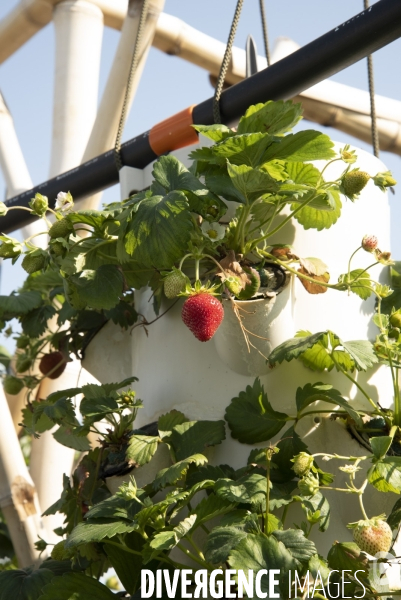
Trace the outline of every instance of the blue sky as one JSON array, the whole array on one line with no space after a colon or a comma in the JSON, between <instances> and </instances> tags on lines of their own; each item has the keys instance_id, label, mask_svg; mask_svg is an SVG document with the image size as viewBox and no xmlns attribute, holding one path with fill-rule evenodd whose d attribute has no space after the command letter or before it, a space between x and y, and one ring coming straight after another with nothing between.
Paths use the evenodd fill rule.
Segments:
<instances>
[{"instance_id":1,"label":"blue sky","mask_svg":"<svg viewBox=\"0 0 401 600\"><path fill-rule=\"evenodd\" d=\"M47 179L49 166L52 112L54 56L54 29L51 23L35 36L0 67L0 88L12 113L18 135L32 179L37 184ZM152 48L129 119L126 124L123 141L149 129L159 121L192 104L197 104L213 94L207 72L176 57L166 55ZM265 0L270 42L271 47L278 36L287 36L304 45L363 10L363 0L302 0L283 0L279 3ZM166 0L164 11L182 19L192 26L224 42L227 38L236 0ZM397 41L374 54L375 83L377 93L401 101L401 82L397 65L401 54L401 40ZM258 0L246 0L234 44L244 49L247 35L252 34L256 41L259 54L263 54L263 43ZM119 32L105 28L103 44L99 94L103 90L118 41ZM368 86L366 60L362 61L337 74L334 80L366 90ZM401 259L401 241L395 224L400 222L401 212L398 207L401 191L392 196L393 254ZM17 286L21 278L18 270L3 269L1 292L6 293ZM400 157L383 152L381 158L401 182ZM370 146L331 129L324 131L340 142L347 141L370 151ZM0 4L0 20L17 4L18 0L2 0ZM116 200L119 196L117 187L112 187L104 195L104 201ZM0 172L0 198L4 199L5 183Z\"/></svg>"}]
</instances>

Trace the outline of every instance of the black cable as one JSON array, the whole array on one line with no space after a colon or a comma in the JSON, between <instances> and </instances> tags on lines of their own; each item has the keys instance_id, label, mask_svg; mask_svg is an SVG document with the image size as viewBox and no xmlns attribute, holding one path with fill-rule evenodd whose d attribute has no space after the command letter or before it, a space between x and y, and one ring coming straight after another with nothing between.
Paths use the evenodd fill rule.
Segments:
<instances>
[{"instance_id":1,"label":"black cable","mask_svg":"<svg viewBox=\"0 0 401 600\"><path fill-rule=\"evenodd\" d=\"M369 89L370 101L371 121L372 143L373 148L373 152L376 157L379 157L380 146L379 141L379 137L377 127L376 115L375 100L374 78L373 69L373 59L371 53L367 57L368 75ZM369 7L369 0L364 0L364 10L367 10Z\"/></svg>"},{"instance_id":2,"label":"black cable","mask_svg":"<svg viewBox=\"0 0 401 600\"><path fill-rule=\"evenodd\" d=\"M270 54L268 38L267 22L266 18L264 0L259 0L260 8L260 12L262 25L264 42L265 50L265 54L267 62L267 66L269 67L271 63L271 59Z\"/></svg>"}]
</instances>

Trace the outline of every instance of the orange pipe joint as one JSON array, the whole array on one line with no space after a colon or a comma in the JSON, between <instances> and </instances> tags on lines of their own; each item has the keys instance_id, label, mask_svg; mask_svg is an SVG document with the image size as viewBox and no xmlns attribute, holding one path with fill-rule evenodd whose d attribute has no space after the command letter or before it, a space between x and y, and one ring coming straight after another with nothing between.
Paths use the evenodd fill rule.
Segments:
<instances>
[{"instance_id":1,"label":"orange pipe joint","mask_svg":"<svg viewBox=\"0 0 401 600\"><path fill-rule=\"evenodd\" d=\"M151 147L154 153L158 156L198 142L198 134L192 126L193 122L193 110L195 106L193 105L157 124L150 130L149 141Z\"/></svg>"}]
</instances>

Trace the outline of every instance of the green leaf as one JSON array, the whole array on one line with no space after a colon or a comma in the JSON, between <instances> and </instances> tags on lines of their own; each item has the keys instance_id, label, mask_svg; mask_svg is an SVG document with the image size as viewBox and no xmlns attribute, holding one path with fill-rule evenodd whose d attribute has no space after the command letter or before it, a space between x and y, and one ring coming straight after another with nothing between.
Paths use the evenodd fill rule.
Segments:
<instances>
[{"instance_id":1,"label":"green leaf","mask_svg":"<svg viewBox=\"0 0 401 600\"><path fill-rule=\"evenodd\" d=\"M42 304L42 294L36 291L29 291L25 292L22 292L18 294L13 294L6 296L0 296L0 314L8 318L15 316L23 315L38 307Z\"/></svg>"},{"instance_id":2,"label":"green leaf","mask_svg":"<svg viewBox=\"0 0 401 600\"><path fill-rule=\"evenodd\" d=\"M388 456L375 462L368 472L368 481L377 489L382 492L392 492L398 494L401 492L401 457L388 457Z\"/></svg>"},{"instance_id":3,"label":"green leaf","mask_svg":"<svg viewBox=\"0 0 401 600\"><path fill-rule=\"evenodd\" d=\"M54 439L66 447L74 449L80 452L84 452L90 450L91 446L89 441L86 436L80 435L75 434L73 428L66 426L62 426L53 433Z\"/></svg>"},{"instance_id":4,"label":"green leaf","mask_svg":"<svg viewBox=\"0 0 401 600\"><path fill-rule=\"evenodd\" d=\"M91 542L99 542L106 538L112 538L117 535L127 533L132 531L137 527L134 525L126 521L118 520L109 520L103 519L102 521L94 522L86 522L80 523L75 527L66 541L66 547L72 547Z\"/></svg>"},{"instance_id":5,"label":"green leaf","mask_svg":"<svg viewBox=\"0 0 401 600\"><path fill-rule=\"evenodd\" d=\"M120 270L114 265L102 265L96 270L85 270L70 277L71 283L75 286L80 299L92 308L99 309L111 309L117 304L123 291L124 279Z\"/></svg>"},{"instance_id":6,"label":"green leaf","mask_svg":"<svg viewBox=\"0 0 401 600\"><path fill-rule=\"evenodd\" d=\"M141 202L137 211L129 223L124 239L125 246L127 253L133 257L136 262L147 268L156 267L162 270L169 270L175 262L185 254L193 227L188 201L182 191L173 191L164 196L154 196L146 199Z\"/></svg>"},{"instance_id":7,"label":"green leaf","mask_svg":"<svg viewBox=\"0 0 401 600\"><path fill-rule=\"evenodd\" d=\"M173 429L168 442L173 446L175 454L177 460L181 460L203 451L205 447L213 446L221 443L225 438L225 422L221 420L219 421L187 421L177 425Z\"/></svg>"},{"instance_id":8,"label":"green leaf","mask_svg":"<svg viewBox=\"0 0 401 600\"><path fill-rule=\"evenodd\" d=\"M244 115L240 119L237 130L238 134L257 132L268 133L272 135L285 133L293 128L302 117L302 107L301 103L295 104L290 100L286 101L269 101L265 104L260 103L249 107Z\"/></svg>"},{"instance_id":9,"label":"green leaf","mask_svg":"<svg viewBox=\"0 0 401 600\"><path fill-rule=\"evenodd\" d=\"M176 546L180 541L184 537L190 532L193 527L196 520L196 515L191 515L183 520L170 531L165 531L155 534L149 545L151 549L158 551L153 553L147 562L152 558L154 558L160 551L169 550Z\"/></svg>"},{"instance_id":10,"label":"green leaf","mask_svg":"<svg viewBox=\"0 0 401 600\"><path fill-rule=\"evenodd\" d=\"M284 360L288 362L297 358L307 350L312 347L318 342L323 339L327 332L319 332L312 335L308 335L303 337L296 337L288 340L277 346L269 356L269 363L273 366L277 363L281 364Z\"/></svg>"},{"instance_id":11,"label":"green leaf","mask_svg":"<svg viewBox=\"0 0 401 600\"><path fill-rule=\"evenodd\" d=\"M170 467L162 470L157 474L152 486L155 491L170 485L174 485L179 480L186 475L189 467L192 464L199 466L207 463L207 458L201 454L195 454L195 455L180 461Z\"/></svg>"},{"instance_id":12,"label":"green leaf","mask_svg":"<svg viewBox=\"0 0 401 600\"><path fill-rule=\"evenodd\" d=\"M306 205L295 214L294 218L307 230L312 228L320 231L324 229L328 229L336 223L341 214L342 205L338 191L331 188L325 190L329 197L329 198L323 200L323 204L320 209L310 205ZM297 210L299 207L299 203L291 203L291 211ZM327 210L327 202L329 202L332 210ZM326 209L324 209L324 205L326 205Z\"/></svg>"},{"instance_id":13,"label":"green leaf","mask_svg":"<svg viewBox=\"0 0 401 600\"><path fill-rule=\"evenodd\" d=\"M40 337L46 330L48 321L55 315L57 311L53 306L48 305L44 305L29 312L22 317L21 320L22 329L25 334L32 338Z\"/></svg>"},{"instance_id":14,"label":"green leaf","mask_svg":"<svg viewBox=\"0 0 401 600\"><path fill-rule=\"evenodd\" d=\"M284 544L286 548L290 551L293 557L301 563L307 563L312 556L317 553L315 543L306 538L303 531L299 529L289 529L282 531L274 531L273 534L276 539Z\"/></svg>"},{"instance_id":15,"label":"green leaf","mask_svg":"<svg viewBox=\"0 0 401 600\"><path fill-rule=\"evenodd\" d=\"M242 203L244 203L244 196L234 185L228 173L221 167L216 167L216 171L212 170L205 175L205 181L208 188L217 194L223 197L227 200Z\"/></svg>"},{"instance_id":16,"label":"green leaf","mask_svg":"<svg viewBox=\"0 0 401 600\"><path fill-rule=\"evenodd\" d=\"M264 157L266 148L271 145L274 138L262 133L253 133L249 134L238 135L226 139L212 148L214 160L215 163L225 165L228 158L232 165L246 165L252 167L259 167L262 163L268 161Z\"/></svg>"},{"instance_id":17,"label":"green leaf","mask_svg":"<svg viewBox=\"0 0 401 600\"><path fill-rule=\"evenodd\" d=\"M174 409L173 410L159 417L158 422L159 436L160 434L161 439L168 438L171 434L174 427L181 424L189 421L182 412Z\"/></svg>"},{"instance_id":18,"label":"green leaf","mask_svg":"<svg viewBox=\"0 0 401 600\"><path fill-rule=\"evenodd\" d=\"M124 588L128 592L132 594L137 590L140 584L140 576L142 565L142 558L132 553L128 553L125 549L121 549L106 542L104 545L104 549ZM129 548L137 552L141 552L143 545L143 540L139 534L133 532L124 536L124 543Z\"/></svg>"},{"instance_id":19,"label":"green leaf","mask_svg":"<svg viewBox=\"0 0 401 600\"><path fill-rule=\"evenodd\" d=\"M279 451L278 453L273 454L272 462L277 468L271 472L271 481L279 483L289 481L293 479L295 474L292 468L293 464L290 460L296 455L307 450L307 446L296 432L293 425L284 432L281 439L277 444Z\"/></svg>"},{"instance_id":20,"label":"green leaf","mask_svg":"<svg viewBox=\"0 0 401 600\"><path fill-rule=\"evenodd\" d=\"M112 393L123 388L128 387L132 383L138 381L138 378L134 376L131 376L118 383L109 383L100 385L96 384L87 384L80 388L86 399L103 399L105 397L112 395Z\"/></svg>"},{"instance_id":21,"label":"green leaf","mask_svg":"<svg viewBox=\"0 0 401 600\"><path fill-rule=\"evenodd\" d=\"M205 186L177 159L171 155L160 157L155 164L152 174L157 183L162 187L164 193L172 192L176 190L184 191L187 197L189 204L189 209L205 218L209 216L211 208L214 208L214 217L217 221L226 211L227 207L222 201Z\"/></svg>"},{"instance_id":22,"label":"green leaf","mask_svg":"<svg viewBox=\"0 0 401 600\"><path fill-rule=\"evenodd\" d=\"M228 527L215 527L208 536L205 548L205 557L207 561L213 564L220 564L225 562L233 549L234 549L241 540L247 537L247 533L236 528L228 526Z\"/></svg>"},{"instance_id":23,"label":"green leaf","mask_svg":"<svg viewBox=\"0 0 401 600\"><path fill-rule=\"evenodd\" d=\"M209 126L201 125L193 125L194 129L209 139L215 142L219 142L227 138L235 135L235 132L233 130L222 124L214 124Z\"/></svg>"},{"instance_id":24,"label":"green leaf","mask_svg":"<svg viewBox=\"0 0 401 600\"><path fill-rule=\"evenodd\" d=\"M115 600L115 595L111 590L97 580L89 576L79 573L67 573L60 577L55 577L50 584L44 588L44 594L38 600L72 600Z\"/></svg>"},{"instance_id":25,"label":"green leaf","mask_svg":"<svg viewBox=\"0 0 401 600\"><path fill-rule=\"evenodd\" d=\"M356 269L351 271L349 275L347 273L339 276L338 283L343 283L352 292L359 296L363 300L365 300L371 296L372 292L372 287L370 275L365 269Z\"/></svg>"},{"instance_id":26,"label":"green leaf","mask_svg":"<svg viewBox=\"0 0 401 600\"><path fill-rule=\"evenodd\" d=\"M266 494L266 477L253 472L252 474L247 474L236 481L233 481L229 479L219 479L214 485L215 493L230 502L241 503L262 504L265 502Z\"/></svg>"},{"instance_id":27,"label":"green leaf","mask_svg":"<svg viewBox=\"0 0 401 600\"><path fill-rule=\"evenodd\" d=\"M320 510L320 517L319 530L323 532L326 531L329 526L330 520L330 506L327 500L320 491L312 497L307 499L302 498L302 505L313 513Z\"/></svg>"},{"instance_id":28,"label":"green leaf","mask_svg":"<svg viewBox=\"0 0 401 600\"><path fill-rule=\"evenodd\" d=\"M40 569L33 572L30 568L25 570L15 570L0 572L0 600L38 600L42 593L44 587L51 581L54 576L52 571L45 569Z\"/></svg>"},{"instance_id":29,"label":"green leaf","mask_svg":"<svg viewBox=\"0 0 401 600\"><path fill-rule=\"evenodd\" d=\"M342 345L345 351L348 352L354 361L358 371L365 371L374 366L378 362L378 358L374 352L373 344L367 340L359 340L355 341L341 342Z\"/></svg>"},{"instance_id":30,"label":"green leaf","mask_svg":"<svg viewBox=\"0 0 401 600\"><path fill-rule=\"evenodd\" d=\"M390 526L392 530L393 530L397 529L401 521L401 499L399 499L394 505L390 514L387 519L387 522Z\"/></svg>"},{"instance_id":31,"label":"green leaf","mask_svg":"<svg viewBox=\"0 0 401 600\"><path fill-rule=\"evenodd\" d=\"M230 512L235 508L236 504L228 501L221 497L211 494L210 495L202 499L197 506L193 509L192 514L196 514L197 519L196 522L196 526L197 526L210 520Z\"/></svg>"},{"instance_id":32,"label":"green leaf","mask_svg":"<svg viewBox=\"0 0 401 600\"><path fill-rule=\"evenodd\" d=\"M227 165L228 173L234 186L241 194L246 204L250 204L265 194L270 193L275 193L278 189L278 184L268 173L261 170L243 165L234 165L227 161Z\"/></svg>"},{"instance_id":33,"label":"green leaf","mask_svg":"<svg viewBox=\"0 0 401 600\"><path fill-rule=\"evenodd\" d=\"M270 440L273 437L281 430L285 423L288 416L286 414L275 411L270 404L258 377L254 382L253 387L247 386L246 390L240 393L238 397L232 399L230 405L226 408L225 418L228 423L233 438L238 440L242 443L254 444Z\"/></svg>"},{"instance_id":34,"label":"green leaf","mask_svg":"<svg viewBox=\"0 0 401 600\"><path fill-rule=\"evenodd\" d=\"M329 160L337 156L333 149L334 145L330 138L326 135L318 131L310 130L306 130L293 134L287 134L280 142L276 142L269 147L264 156L264 162L274 159L284 159L288 161L295 162L319 160Z\"/></svg>"},{"instance_id":35,"label":"green leaf","mask_svg":"<svg viewBox=\"0 0 401 600\"><path fill-rule=\"evenodd\" d=\"M352 408L347 400L342 397L340 392L329 385L318 382L313 384L308 383L302 388L298 388L296 399L298 411L299 414L312 403L317 401L321 401L339 406L345 410L359 427L363 428L363 421L359 414Z\"/></svg>"},{"instance_id":36,"label":"green leaf","mask_svg":"<svg viewBox=\"0 0 401 600\"><path fill-rule=\"evenodd\" d=\"M349 570L354 573L354 571L368 569L369 558L360 549L356 543L352 542L341 543L335 542L327 555L328 563L331 569L341 571Z\"/></svg>"},{"instance_id":37,"label":"green leaf","mask_svg":"<svg viewBox=\"0 0 401 600\"><path fill-rule=\"evenodd\" d=\"M126 459L135 464L135 466L143 466L149 462L157 451L160 438L157 436L135 435L135 434L130 437L126 454Z\"/></svg>"},{"instance_id":38,"label":"green leaf","mask_svg":"<svg viewBox=\"0 0 401 600\"><path fill-rule=\"evenodd\" d=\"M280 571L281 577L290 571L297 569L297 564L289 550L272 535L268 537L262 534L254 535L248 533L247 537L240 541L238 545L232 550L228 560L230 567L236 570L242 569L246 572L251 569L256 573L263 569L276 569ZM269 576L264 574L261 578L261 588L262 592L267 593L267 598L271 597L269 590ZM277 593L277 589L273 590Z\"/></svg>"},{"instance_id":39,"label":"green leaf","mask_svg":"<svg viewBox=\"0 0 401 600\"><path fill-rule=\"evenodd\" d=\"M83 416L88 417L99 417L98 421L104 416L112 413L118 409L118 404L114 399L109 397L104 397L106 398L94 399L84 398L81 402L80 407L80 411Z\"/></svg>"},{"instance_id":40,"label":"green leaf","mask_svg":"<svg viewBox=\"0 0 401 600\"><path fill-rule=\"evenodd\" d=\"M301 184L316 187L320 178L320 171L314 166L310 164L302 162L289 162L286 166L286 170L288 174L288 179L293 182L297 184Z\"/></svg>"},{"instance_id":41,"label":"green leaf","mask_svg":"<svg viewBox=\"0 0 401 600\"><path fill-rule=\"evenodd\" d=\"M374 455L378 460L385 457L393 441L393 438L389 436L381 436L377 437L371 437L369 441Z\"/></svg>"}]
</instances>

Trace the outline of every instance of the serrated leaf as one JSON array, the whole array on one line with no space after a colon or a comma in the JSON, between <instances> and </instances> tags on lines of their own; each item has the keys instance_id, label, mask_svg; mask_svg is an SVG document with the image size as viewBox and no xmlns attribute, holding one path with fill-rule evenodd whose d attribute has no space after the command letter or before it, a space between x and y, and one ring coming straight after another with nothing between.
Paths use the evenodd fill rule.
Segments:
<instances>
[{"instance_id":1,"label":"serrated leaf","mask_svg":"<svg viewBox=\"0 0 401 600\"><path fill-rule=\"evenodd\" d=\"M42 303L42 294L36 291L29 291L25 292L22 292L18 294L13 294L6 296L0 296L0 314L11 318L12 315L18 316L26 314L32 310L39 307Z\"/></svg>"},{"instance_id":2,"label":"serrated leaf","mask_svg":"<svg viewBox=\"0 0 401 600\"><path fill-rule=\"evenodd\" d=\"M301 208L293 217L307 230L312 228L320 231L324 229L328 229L336 223L341 214L342 203L341 202L339 193L333 189L327 189L326 192L329 196L323 203L329 202L332 210L322 210L322 207L318 208L312 207L312 202ZM299 208L299 203L291 203L291 210L294 211Z\"/></svg>"},{"instance_id":3,"label":"serrated leaf","mask_svg":"<svg viewBox=\"0 0 401 600\"><path fill-rule=\"evenodd\" d=\"M363 300L365 300L371 296L372 292L372 287L370 275L365 269L356 269L347 274L340 275L338 281L346 286L352 292L359 296Z\"/></svg>"},{"instance_id":4,"label":"serrated leaf","mask_svg":"<svg viewBox=\"0 0 401 600\"><path fill-rule=\"evenodd\" d=\"M299 414L306 409L308 405L317 401L322 401L343 408L355 422L359 427L363 427L363 422L361 417L351 406L347 400L342 397L340 392L328 385L318 382L314 384L306 384L303 389L297 388L297 400L298 414Z\"/></svg>"},{"instance_id":5,"label":"serrated leaf","mask_svg":"<svg viewBox=\"0 0 401 600\"><path fill-rule=\"evenodd\" d=\"M227 167L228 173L234 186L241 194L245 203L250 204L265 194L270 193L275 193L278 189L278 184L269 174L261 170L243 165L234 165L227 161Z\"/></svg>"},{"instance_id":6,"label":"serrated leaf","mask_svg":"<svg viewBox=\"0 0 401 600\"><path fill-rule=\"evenodd\" d=\"M157 183L161 186L164 194L177 190L185 192L189 203L189 209L205 218L209 217L209 208L214 207L217 212L214 216L217 220L225 213L227 208L225 204L193 175L178 159L171 155L160 157L155 164L152 174Z\"/></svg>"},{"instance_id":7,"label":"serrated leaf","mask_svg":"<svg viewBox=\"0 0 401 600\"><path fill-rule=\"evenodd\" d=\"M282 543L277 541L273 535L268 537L262 534L255 535L249 534L231 551L228 561L231 568L237 570L244 570L246 574L251 568L256 573L263 569L267 570L272 569L278 569L282 578L288 571L297 569L297 563L291 554ZM261 583L260 587L262 592L267 593L267 598L272 597L273 590L269 591L269 578L266 574L261 577ZM274 590L277 594L277 589Z\"/></svg>"},{"instance_id":8,"label":"serrated leaf","mask_svg":"<svg viewBox=\"0 0 401 600\"><path fill-rule=\"evenodd\" d=\"M115 600L115 595L110 589L95 579L86 575L79 573L67 573L60 577L55 577L44 589L44 594L38 600L72 600Z\"/></svg>"},{"instance_id":9,"label":"serrated leaf","mask_svg":"<svg viewBox=\"0 0 401 600\"><path fill-rule=\"evenodd\" d=\"M175 454L177 460L181 460L198 453L201 453L205 447L213 446L221 443L225 438L225 422L221 420L219 421L187 421L173 427L169 441L169 443L173 446Z\"/></svg>"},{"instance_id":10,"label":"serrated leaf","mask_svg":"<svg viewBox=\"0 0 401 600\"><path fill-rule=\"evenodd\" d=\"M368 568L369 558L360 549L356 543L352 542L339 543L335 542L330 550L328 554L328 563L331 569L336 569L341 572L347 570L354 572L361 569L363 570Z\"/></svg>"},{"instance_id":11,"label":"serrated leaf","mask_svg":"<svg viewBox=\"0 0 401 600\"><path fill-rule=\"evenodd\" d=\"M206 522L218 516L220 516L230 512L235 508L236 504L213 494L211 494L200 501L198 505L193 509L192 514L196 514L196 526Z\"/></svg>"},{"instance_id":12,"label":"serrated leaf","mask_svg":"<svg viewBox=\"0 0 401 600\"><path fill-rule=\"evenodd\" d=\"M119 534L122 534L130 532L137 528L136 526L126 521L118 520L120 521L103 519L96 522L87 522L79 523L72 531L66 541L66 547L72 547L91 542L99 542L106 538L111 538Z\"/></svg>"},{"instance_id":13,"label":"serrated leaf","mask_svg":"<svg viewBox=\"0 0 401 600\"><path fill-rule=\"evenodd\" d=\"M264 158L264 162L274 159L284 159L290 162L295 162L319 160L329 160L335 157L336 155L333 149L334 145L330 138L326 135L314 130L299 131L295 134L289 134L282 138L281 142L275 142L266 152Z\"/></svg>"},{"instance_id":14,"label":"serrated leaf","mask_svg":"<svg viewBox=\"0 0 401 600\"><path fill-rule=\"evenodd\" d=\"M286 164L286 168L288 175L288 180L289 180L297 184L302 184L314 187L316 186L320 178L320 171L316 167L311 164L306 163L302 162L290 162Z\"/></svg>"},{"instance_id":15,"label":"serrated leaf","mask_svg":"<svg viewBox=\"0 0 401 600\"><path fill-rule=\"evenodd\" d=\"M117 304L123 291L124 279L120 270L114 265L101 265L97 270L87 269L76 274L70 276L70 282L74 285L81 300L86 303L89 307L97 309L111 309Z\"/></svg>"},{"instance_id":16,"label":"serrated leaf","mask_svg":"<svg viewBox=\"0 0 401 600\"><path fill-rule=\"evenodd\" d=\"M85 398L81 401L80 406L80 411L83 416L90 417L101 417L114 412L118 408L118 404L114 399L109 397L94 399Z\"/></svg>"},{"instance_id":17,"label":"serrated leaf","mask_svg":"<svg viewBox=\"0 0 401 600\"><path fill-rule=\"evenodd\" d=\"M365 371L371 367L378 362L378 358L374 352L373 345L370 341L366 340L358 340L356 341L341 342L344 349L351 356L355 363L356 367L359 371Z\"/></svg>"},{"instance_id":18,"label":"serrated leaf","mask_svg":"<svg viewBox=\"0 0 401 600\"><path fill-rule=\"evenodd\" d=\"M194 129L209 139L215 142L219 142L227 138L235 135L235 132L233 130L222 124L214 124L212 125L193 125Z\"/></svg>"},{"instance_id":19,"label":"serrated leaf","mask_svg":"<svg viewBox=\"0 0 401 600\"><path fill-rule=\"evenodd\" d=\"M172 430L175 426L189 421L182 412L174 409L170 411L170 412L160 416L158 420L158 428L161 439L168 438L171 434Z\"/></svg>"},{"instance_id":20,"label":"serrated leaf","mask_svg":"<svg viewBox=\"0 0 401 600\"><path fill-rule=\"evenodd\" d=\"M54 573L47 569L40 569L33 572L30 568L25 570L16 570L0 572L0 600L37 600L41 595L44 588L54 577Z\"/></svg>"},{"instance_id":21,"label":"serrated leaf","mask_svg":"<svg viewBox=\"0 0 401 600\"><path fill-rule=\"evenodd\" d=\"M225 562L230 554L231 550L233 550L241 540L247 537L247 533L234 527L226 526L228 527L217 527L212 530L207 539L205 549L205 557L208 562L217 565Z\"/></svg>"},{"instance_id":22,"label":"serrated leaf","mask_svg":"<svg viewBox=\"0 0 401 600\"><path fill-rule=\"evenodd\" d=\"M372 467L369 470L367 475L369 483L370 483L377 489L382 492L392 492L398 494L401 492L401 457L389 457L387 456L374 463Z\"/></svg>"},{"instance_id":23,"label":"serrated leaf","mask_svg":"<svg viewBox=\"0 0 401 600\"><path fill-rule=\"evenodd\" d=\"M66 447L74 449L80 452L84 452L90 450L91 446L89 440L84 436L75 434L73 428L66 426L62 426L53 433L54 439Z\"/></svg>"},{"instance_id":24,"label":"serrated leaf","mask_svg":"<svg viewBox=\"0 0 401 600\"><path fill-rule=\"evenodd\" d=\"M313 541L306 538L303 531L299 529L288 529L283 531L274 531L273 534L276 539L284 544L284 545L291 553L295 559L302 563L307 563L312 556L317 553L316 547Z\"/></svg>"},{"instance_id":25,"label":"serrated leaf","mask_svg":"<svg viewBox=\"0 0 401 600\"><path fill-rule=\"evenodd\" d=\"M154 490L157 490L164 487L175 484L178 481L186 474L190 465L193 464L199 466L207 463L207 458L201 454L196 454L180 461L168 468L161 470L156 476L152 486Z\"/></svg>"},{"instance_id":26,"label":"serrated leaf","mask_svg":"<svg viewBox=\"0 0 401 600\"><path fill-rule=\"evenodd\" d=\"M216 170L210 170L205 176L205 180L207 187L213 191L214 193L223 197L227 200L242 203L245 201L243 194L236 188L227 172L220 167L217 167Z\"/></svg>"},{"instance_id":27,"label":"serrated leaf","mask_svg":"<svg viewBox=\"0 0 401 600\"><path fill-rule=\"evenodd\" d=\"M330 507L329 503L326 499L321 492L317 492L314 496L306 499L302 497L302 505L307 509L313 512L320 511L320 515L319 530L322 532L326 531L329 526L330 522Z\"/></svg>"},{"instance_id":28,"label":"serrated leaf","mask_svg":"<svg viewBox=\"0 0 401 600\"><path fill-rule=\"evenodd\" d=\"M239 134L245 133L258 132L268 133L272 135L285 133L293 128L302 117L302 107L300 103L295 104L291 101L281 101L269 101L266 103L260 103L249 107L244 115L240 119L237 130Z\"/></svg>"},{"instance_id":29,"label":"serrated leaf","mask_svg":"<svg viewBox=\"0 0 401 600\"><path fill-rule=\"evenodd\" d=\"M124 242L127 253L133 257L134 261L144 268L151 268L157 266L158 269L167 270L171 268L177 260L185 254L193 227L188 201L183 192L173 191L164 196L154 196L146 199L141 202L137 211L132 218L125 233Z\"/></svg>"},{"instance_id":30,"label":"serrated leaf","mask_svg":"<svg viewBox=\"0 0 401 600\"><path fill-rule=\"evenodd\" d=\"M281 364L284 360L288 362L297 358L307 350L323 339L327 332L319 332L314 334L301 337L292 338L277 346L269 356L269 361L271 365L275 365L277 363Z\"/></svg>"},{"instance_id":31,"label":"serrated leaf","mask_svg":"<svg viewBox=\"0 0 401 600\"><path fill-rule=\"evenodd\" d=\"M158 554L161 550L169 550L176 546L183 537L189 533L195 524L196 519L196 515L190 515L173 528L171 531L165 531L155 534L153 538L149 543L150 547L157 552L152 555L152 558Z\"/></svg>"},{"instance_id":32,"label":"serrated leaf","mask_svg":"<svg viewBox=\"0 0 401 600\"><path fill-rule=\"evenodd\" d=\"M237 135L226 139L213 147L212 150L214 162L217 164L225 165L228 158L230 163L236 165L246 165L252 167L258 167L269 159L264 158L266 148L272 144L273 138L266 134L260 133L253 133L249 134Z\"/></svg>"},{"instance_id":33,"label":"serrated leaf","mask_svg":"<svg viewBox=\"0 0 401 600\"><path fill-rule=\"evenodd\" d=\"M132 594L137 590L140 584L140 576L142 565L142 557L126 551L126 550L107 543L104 544L104 549L124 588L128 592ZM142 550L144 542L141 536L135 532L125 535L124 544L130 549L140 553Z\"/></svg>"},{"instance_id":34,"label":"serrated leaf","mask_svg":"<svg viewBox=\"0 0 401 600\"><path fill-rule=\"evenodd\" d=\"M247 474L235 481L227 479L221 479L216 482L214 487L215 493L230 502L241 503L262 504L265 502L266 494L266 477L253 472L252 474Z\"/></svg>"},{"instance_id":35,"label":"serrated leaf","mask_svg":"<svg viewBox=\"0 0 401 600\"><path fill-rule=\"evenodd\" d=\"M127 378L120 382L114 383L100 384L87 384L80 388L86 399L101 399L105 397L109 396L114 392L128 386L132 383L138 381L138 377L132 376Z\"/></svg>"},{"instance_id":36,"label":"serrated leaf","mask_svg":"<svg viewBox=\"0 0 401 600\"><path fill-rule=\"evenodd\" d=\"M233 437L243 443L253 444L269 440L277 434L283 427L287 419L288 415L275 411L270 404L258 377L252 386L247 386L246 390L240 393L238 397L232 399L230 405L226 408L225 418L230 428Z\"/></svg>"},{"instance_id":37,"label":"serrated leaf","mask_svg":"<svg viewBox=\"0 0 401 600\"><path fill-rule=\"evenodd\" d=\"M21 324L23 332L31 338L36 338L42 336L46 329L48 321L57 313L56 309L50 305L44 305L36 309L30 311L21 318Z\"/></svg>"},{"instance_id":38,"label":"serrated leaf","mask_svg":"<svg viewBox=\"0 0 401 600\"><path fill-rule=\"evenodd\" d=\"M136 464L134 466L143 466L149 462L157 451L160 440L159 436L134 435L130 436L126 453L126 459Z\"/></svg>"}]
</instances>

